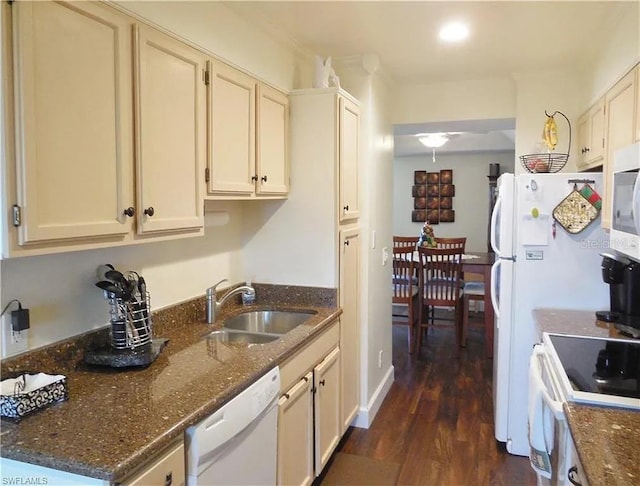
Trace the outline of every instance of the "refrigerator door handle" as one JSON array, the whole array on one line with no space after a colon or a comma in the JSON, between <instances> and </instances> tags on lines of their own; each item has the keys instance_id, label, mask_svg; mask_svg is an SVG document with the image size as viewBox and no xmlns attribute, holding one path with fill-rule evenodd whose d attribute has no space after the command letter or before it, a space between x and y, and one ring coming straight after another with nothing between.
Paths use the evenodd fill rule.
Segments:
<instances>
[{"instance_id":1,"label":"refrigerator door handle","mask_svg":"<svg viewBox=\"0 0 640 486\"><path fill-rule=\"evenodd\" d=\"M500 251L498 247L497 237L498 227L497 229L498 221L498 214L501 210L503 198L499 192L493 211L491 215L490 234L490 240L491 246L498 260L501 256Z\"/></svg>"},{"instance_id":2,"label":"refrigerator door handle","mask_svg":"<svg viewBox=\"0 0 640 486\"><path fill-rule=\"evenodd\" d=\"M501 264L501 259L497 258L492 266L491 271L491 283L490 290L491 300L498 328L499 328L500 318L500 313L499 304L497 296L497 288L498 284L497 277L497 273L498 269Z\"/></svg>"}]
</instances>

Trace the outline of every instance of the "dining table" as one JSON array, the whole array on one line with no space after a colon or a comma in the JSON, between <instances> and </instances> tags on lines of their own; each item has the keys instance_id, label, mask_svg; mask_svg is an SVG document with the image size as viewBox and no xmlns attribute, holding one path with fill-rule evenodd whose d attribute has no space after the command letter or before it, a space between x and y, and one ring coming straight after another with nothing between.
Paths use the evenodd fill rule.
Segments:
<instances>
[{"instance_id":1,"label":"dining table","mask_svg":"<svg viewBox=\"0 0 640 486\"><path fill-rule=\"evenodd\" d=\"M495 259L495 253L473 253L464 253L462 260L462 272L465 274L470 273L482 275L485 288L483 304L484 302L485 356L488 358L493 358L494 324L494 310L491 298L491 269Z\"/></svg>"}]
</instances>

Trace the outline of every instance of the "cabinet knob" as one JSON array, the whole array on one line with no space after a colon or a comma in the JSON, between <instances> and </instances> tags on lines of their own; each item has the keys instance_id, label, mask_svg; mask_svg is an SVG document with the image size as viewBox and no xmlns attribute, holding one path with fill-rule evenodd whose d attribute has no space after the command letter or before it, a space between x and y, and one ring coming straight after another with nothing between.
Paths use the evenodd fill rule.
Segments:
<instances>
[{"instance_id":1,"label":"cabinet knob","mask_svg":"<svg viewBox=\"0 0 640 486\"><path fill-rule=\"evenodd\" d=\"M144 210L144 214L150 217L152 217L155 213L155 211L153 207L150 207Z\"/></svg>"},{"instance_id":2,"label":"cabinet knob","mask_svg":"<svg viewBox=\"0 0 640 486\"><path fill-rule=\"evenodd\" d=\"M349 240L345 240L344 243L345 246L349 246L350 242Z\"/></svg>"},{"instance_id":3,"label":"cabinet knob","mask_svg":"<svg viewBox=\"0 0 640 486\"><path fill-rule=\"evenodd\" d=\"M319 380L319 384L322 386L325 386L325 381L324 379L320 381Z\"/></svg>"},{"instance_id":4,"label":"cabinet knob","mask_svg":"<svg viewBox=\"0 0 640 486\"><path fill-rule=\"evenodd\" d=\"M258 177L259 176L255 175L251 177L251 181L253 182L257 182L258 178Z\"/></svg>"},{"instance_id":5,"label":"cabinet knob","mask_svg":"<svg viewBox=\"0 0 640 486\"><path fill-rule=\"evenodd\" d=\"M267 182L267 175L261 177L261 181L265 183Z\"/></svg>"},{"instance_id":6,"label":"cabinet knob","mask_svg":"<svg viewBox=\"0 0 640 486\"><path fill-rule=\"evenodd\" d=\"M343 207L344 211L348 211L349 209L349 205L347 205Z\"/></svg>"},{"instance_id":7,"label":"cabinet knob","mask_svg":"<svg viewBox=\"0 0 640 486\"><path fill-rule=\"evenodd\" d=\"M127 207L123 212L123 214L129 217L133 217L135 215L135 211L134 207Z\"/></svg>"}]
</instances>

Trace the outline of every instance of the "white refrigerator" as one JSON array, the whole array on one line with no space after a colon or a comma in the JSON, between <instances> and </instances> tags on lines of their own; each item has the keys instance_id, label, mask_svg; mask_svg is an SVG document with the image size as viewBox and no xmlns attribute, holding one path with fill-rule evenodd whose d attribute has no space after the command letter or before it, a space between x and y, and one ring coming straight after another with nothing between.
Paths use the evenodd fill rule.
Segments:
<instances>
[{"instance_id":1,"label":"white refrigerator","mask_svg":"<svg viewBox=\"0 0 640 486\"><path fill-rule=\"evenodd\" d=\"M574 189L574 180L579 190L584 185L583 180L594 181L589 186L599 194L603 194L603 179L600 173L558 173L554 174L504 174L498 180L498 194L491 220L491 243L497 258L492 269L492 283L491 294L495 312L494 341L493 386L495 436L498 441L505 442L509 453L526 456L530 453L527 431L528 407L528 368L533 346L538 340L532 313L533 309L542 307L563 309L600 310L609 308L609 291L601 276L601 253L608 251L608 235L601 229L600 215L580 232L573 235L553 220L553 211Z\"/></svg>"}]
</instances>

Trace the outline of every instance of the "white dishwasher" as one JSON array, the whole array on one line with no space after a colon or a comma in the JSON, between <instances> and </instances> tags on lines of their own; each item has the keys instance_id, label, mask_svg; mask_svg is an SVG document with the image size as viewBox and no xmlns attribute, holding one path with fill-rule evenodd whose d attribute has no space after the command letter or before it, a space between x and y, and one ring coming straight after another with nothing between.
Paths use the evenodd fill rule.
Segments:
<instances>
[{"instance_id":1,"label":"white dishwasher","mask_svg":"<svg viewBox=\"0 0 640 486\"><path fill-rule=\"evenodd\" d=\"M275 367L209 417L198 424L187 429L185 434L186 450L187 486L240 485L267 485L276 483L277 451L277 403L280 391L280 377L279 368Z\"/></svg>"}]
</instances>

